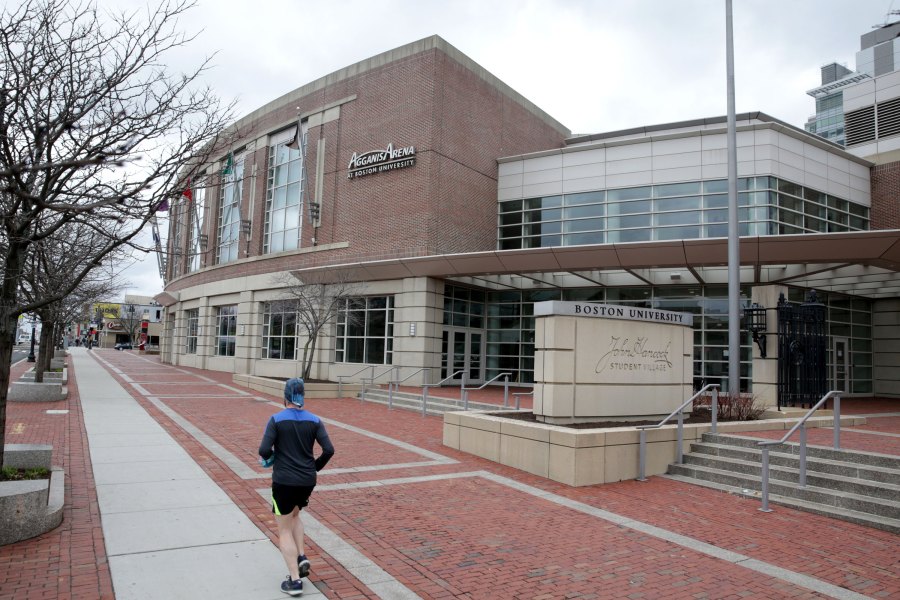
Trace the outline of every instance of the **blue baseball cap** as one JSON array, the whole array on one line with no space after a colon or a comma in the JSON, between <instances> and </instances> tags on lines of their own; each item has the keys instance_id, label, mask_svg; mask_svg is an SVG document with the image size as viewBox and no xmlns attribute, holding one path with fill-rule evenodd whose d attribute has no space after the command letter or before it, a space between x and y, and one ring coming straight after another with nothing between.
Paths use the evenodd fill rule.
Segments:
<instances>
[{"instance_id":1,"label":"blue baseball cap","mask_svg":"<svg viewBox=\"0 0 900 600\"><path fill-rule=\"evenodd\" d=\"M299 378L292 378L285 383L284 396L285 401L289 402L299 407L303 407L304 403L304 399L305 387L303 379Z\"/></svg>"}]
</instances>

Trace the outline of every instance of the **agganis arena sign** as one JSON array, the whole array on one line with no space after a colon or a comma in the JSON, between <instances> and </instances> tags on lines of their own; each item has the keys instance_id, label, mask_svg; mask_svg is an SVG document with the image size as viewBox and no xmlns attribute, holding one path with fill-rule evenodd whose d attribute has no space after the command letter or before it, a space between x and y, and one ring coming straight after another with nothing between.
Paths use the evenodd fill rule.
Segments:
<instances>
[{"instance_id":1,"label":"agganis arena sign","mask_svg":"<svg viewBox=\"0 0 900 600\"><path fill-rule=\"evenodd\" d=\"M386 148L362 153L353 153L348 166L348 179L409 167L415 165L415 146L396 148L391 143Z\"/></svg>"}]
</instances>

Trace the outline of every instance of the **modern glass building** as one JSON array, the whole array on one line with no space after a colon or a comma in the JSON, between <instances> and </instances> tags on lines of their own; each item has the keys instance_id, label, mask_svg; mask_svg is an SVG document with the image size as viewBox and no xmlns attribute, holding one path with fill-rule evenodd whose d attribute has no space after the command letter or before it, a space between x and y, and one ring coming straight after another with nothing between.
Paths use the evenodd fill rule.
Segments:
<instances>
[{"instance_id":1,"label":"modern glass building","mask_svg":"<svg viewBox=\"0 0 900 600\"><path fill-rule=\"evenodd\" d=\"M238 122L245 137L219 153L219 159L182 175L203 184L202 204L183 201L173 209L166 290L157 299L166 306L167 333L162 360L177 364L271 377L295 376L308 339L298 313L286 299L293 280L354 290L341 300L337 318L317 337L313 377L330 380L391 373L409 384L487 382L505 372L519 386L535 382L535 302L573 300L675 310L694 314L694 383L728 381L726 122L720 117L577 136L437 36L381 54L305 85ZM779 293L795 303L814 288L829 311L829 375L832 385L857 395L900 395L900 352L891 349L900 335L881 324L900 320L900 232L883 225L884 196L872 180L873 163L821 138L762 113L746 113L737 120L742 304L761 303L773 315ZM741 345L741 389L756 391L770 371L746 333Z\"/></svg>"}]
</instances>

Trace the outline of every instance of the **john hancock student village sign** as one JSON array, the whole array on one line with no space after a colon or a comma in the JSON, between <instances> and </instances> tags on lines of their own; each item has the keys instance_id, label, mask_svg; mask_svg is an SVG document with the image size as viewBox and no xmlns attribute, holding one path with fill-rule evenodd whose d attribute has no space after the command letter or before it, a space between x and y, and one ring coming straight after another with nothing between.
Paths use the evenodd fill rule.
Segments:
<instances>
[{"instance_id":1,"label":"john hancock student village sign","mask_svg":"<svg viewBox=\"0 0 900 600\"><path fill-rule=\"evenodd\" d=\"M622 305L550 301L535 304L535 387L534 412L548 422L575 422L601 418L621 419L667 415L686 399L693 382L693 314Z\"/></svg>"},{"instance_id":2,"label":"john hancock student village sign","mask_svg":"<svg viewBox=\"0 0 900 600\"><path fill-rule=\"evenodd\" d=\"M383 172L409 167L415 165L415 146L395 148L392 143L382 150L374 150L360 154L354 153L351 157L348 167L348 179L352 179Z\"/></svg>"}]
</instances>

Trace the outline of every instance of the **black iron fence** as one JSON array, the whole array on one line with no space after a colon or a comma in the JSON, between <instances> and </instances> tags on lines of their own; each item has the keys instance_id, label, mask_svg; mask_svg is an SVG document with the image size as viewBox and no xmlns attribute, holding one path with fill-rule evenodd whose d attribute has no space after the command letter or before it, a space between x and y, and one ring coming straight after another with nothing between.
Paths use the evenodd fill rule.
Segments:
<instances>
[{"instance_id":1,"label":"black iron fence","mask_svg":"<svg viewBox=\"0 0 900 600\"><path fill-rule=\"evenodd\" d=\"M827 392L827 351L828 343L826 306L818 302L815 290L810 292L805 303L801 304L789 303L782 293L777 306L778 322L778 407L793 406L811 406Z\"/></svg>"}]
</instances>

